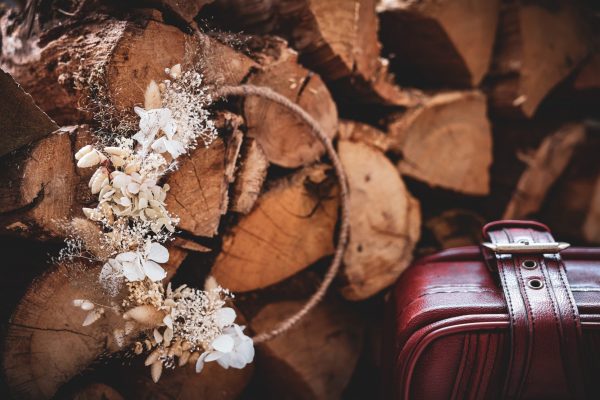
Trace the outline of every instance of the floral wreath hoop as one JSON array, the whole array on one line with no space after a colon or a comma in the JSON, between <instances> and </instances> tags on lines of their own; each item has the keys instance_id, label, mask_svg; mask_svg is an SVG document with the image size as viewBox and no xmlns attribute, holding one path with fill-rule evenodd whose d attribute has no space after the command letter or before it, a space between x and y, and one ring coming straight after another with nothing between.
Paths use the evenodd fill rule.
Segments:
<instances>
[{"instance_id":1,"label":"floral wreath hoop","mask_svg":"<svg viewBox=\"0 0 600 400\"><path fill-rule=\"evenodd\" d=\"M197 373L201 372L205 363L215 361L223 367L243 368L254 360L254 344L269 340L287 331L305 316L321 300L338 272L348 240L349 222L348 185L342 165L330 139L311 115L290 100L268 88L250 85L228 86L209 92L202 85L202 75L194 71L183 72L178 64L165 70L170 78L158 84L152 80L146 89L144 108L135 107L134 111L140 118L138 132L131 137L117 137L106 143L84 146L75 153L78 168L97 167L89 182L91 193L99 196L96 208L83 208L86 217L103 227L99 240L102 250L99 260L104 263L99 278L101 286L112 299L111 306L103 306L86 299L73 299L73 305L87 312L82 325L91 325L110 310L124 318L124 328L114 330L115 341L122 347L132 335L146 332L146 339L134 341L135 354L149 353L144 365L151 367L152 379L157 383L164 369L195 363ZM170 252L162 244L171 239L179 220L166 210L165 200L169 185L159 183L160 179L176 168L177 158L195 148L200 139L206 147L218 136L206 108L217 98L258 96L279 104L295 113L310 126L312 133L323 145L331 161L340 186L341 222L338 241L332 261L320 286L300 310L283 321L271 331L263 332L251 338L244 334L245 327L235 323L236 311L225 304L233 295L209 276L203 290L182 286L172 289L170 282L165 289L162 282L167 272L159 265L168 261ZM71 245L61 253L64 258L81 257L81 246Z\"/></svg>"}]
</instances>

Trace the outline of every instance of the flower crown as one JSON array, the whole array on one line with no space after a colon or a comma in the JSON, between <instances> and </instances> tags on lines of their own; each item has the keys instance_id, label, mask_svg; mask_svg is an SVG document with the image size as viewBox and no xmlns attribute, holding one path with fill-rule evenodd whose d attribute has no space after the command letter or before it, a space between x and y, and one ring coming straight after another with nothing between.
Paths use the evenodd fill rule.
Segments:
<instances>
[{"instance_id":1,"label":"flower crown","mask_svg":"<svg viewBox=\"0 0 600 400\"><path fill-rule=\"evenodd\" d=\"M87 326L97 321L108 311L120 314L125 321L124 329L116 329L114 334L117 344L124 346L130 336L137 336L134 346L134 353L150 352L144 364L151 367L152 380L158 381L164 367L182 366L188 363L195 363L197 373L201 372L205 362L217 361L222 367L242 368L254 359L254 341L243 333L245 327L235 324L236 311L226 305L232 294L218 285L214 279L209 277L203 291L183 285L173 289L170 283L164 288L163 281L168 275L162 265L169 261L169 251L164 245L174 234L179 219L167 211L165 199L170 186L159 182L168 172L176 169L178 158L199 145L209 146L217 136L217 132L206 108L213 100L203 85L201 73L191 71L183 72L179 64L165 70L169 78L158 84L152 80L146 88L144 108L135 107L134 111L139 117L139 131L130 138L123 136L114 137L106 143L84 146L75 153L78 168L96 168L89 182L91 193L99 197L96 208L83 208L84 215L101 226L102 232L99 240L104 258L100 260L104 263L98 278L103 290L109 297L110 306L98 304L88 299L73 299L73 305L86 312L82 325ZM70 246L62 256L77 257L76 246Z\"/></svg>"}]
</instances>

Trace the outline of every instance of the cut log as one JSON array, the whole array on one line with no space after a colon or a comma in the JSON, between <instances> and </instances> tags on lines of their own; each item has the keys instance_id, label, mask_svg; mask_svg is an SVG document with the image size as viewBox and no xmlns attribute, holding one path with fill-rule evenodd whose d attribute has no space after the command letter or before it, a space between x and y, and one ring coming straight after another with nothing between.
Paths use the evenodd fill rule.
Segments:
<instances>
[{"instance_id":1,"label":"cut log","mask_svg":"<svg viewBox=\"0 0 600 400\"><path fill-rule=\"evenodd\" d=\"M369 125L357 122L347 120L340 122L339 131L339 139L342 140L368 144L368 145L376 148L382 152L387 152L390 148L392 141L385 133Z\"/></svg>"},{"instance_id":2,"label":"cut log","mask_svg":"<svg viewBox=\"0 0 600 400\"><path fill-rule=\"evenodd\" d=\"M579 16L572 2L565 0L559 0L545 6L539 2L523 2L511 1L504 8L501 14L498 43L492 72L494 82L491 94L491 108L502 115L532 117L542 101L553 88L570 74L589 53L589 44L585 31L585 25Z\"/></svg>"},{"instance_id":3,"label":"cut log","mask_svg":"<svg viewBox=\"0 0 600 400\"><path fill-rule=\"evenodd\" d=\"M262 190L263 184L266 178L269 163L262 149L256 140L246 137L242 151L239 169L233 188L233 190L230 210L244 214L248 214L253 208Z\"/></svg>"},{"instance_id":4,"label":"cut log","mask_svg":"<svg viewBox=\"0 0 600 400\"><path fill-rule=\"evenodd\" d=\"M90 141L89 129L85 126L80 126L61 129L40 140L1 159L0 176L0 229L3 233L35 238L41 240L57 237L65 237L61 225L71 218L82 215L81 208L94 201L86 186L92 171L84 171L76 168L74 157L74 143L81 144Z\"/></svg>"},{"instance_id":5,"label":"cut log","mask_svg":"<svg viewBox=\"0 0 600 400\"><path fill-rule=\"evenodd\" d=\"M192 23L203 7L212 2L214 0L187 0L183 1L179 0L149 0L150 5L154 5L158 4L159 7L169 13L176 16L186 23Z\"/></svg>"},{"instance_id":6,"label":"cut log","mask_svg":"<svg viewBox=\"0 0 600 400\"><path fill-rule=\"evenodd\" d=\"M585 141L586 135L584 124L568 124L553 134L545 138L533 156L522 159L529 166L521 176L512 197L503 214L503 219L524 219L539 211L548 191L565 169L573 156L575 149Z\"/></svg>"},{"instance_id":7,"label":"cut log","mask_svg":"<svg viewBox=\"0 0 600 400\"><path fill-rule=\"evenodd\" d=\"M58 126L42 111L35 105L31 97L26 93L22 89L14 80L10 75L0 69L0 91L3 95L0 98L0 125L3 131L0 137L0 157L26 144L30 143L47 135L57 130Z\"/></svg>"},{"instance_id":8,"label":"cut log","mask_svg":"<svg viewBox=\"0 0 600 400\"><path fill-rule=\"evenodd\" d=\"M410 91L402 90L395 85L393 76L388 72L388 61L379 57L381 46L377 38L378 20L375 11L375 0L311 0L292 1L278 0L263 0L248 2L241 0L216 0L215 6L205 17L218 19L221 25L237 31L276 34L285 38L300 54L300 62L311 70L316 71L344 102L359 103L373 103L408 106L415 103Z\"/></svg>"},{"instance_id":9,"label":"cut log","mask_svg":"<svg viewBox=\"0 0 600 400\"><path fill-rule=\"evenodd\" d=\"M112 332L115 327L120 327L124 324L122 319L110 313L92 325L84 327L82 325L86 313L73 307L73 299L89 299L99 273L99 268L91 268L86 270L87 282L75 282L83 279L83 273L75 278L72 270L63 265L59 265L51 269L31 286L17 307L9 322L4 343L3 366L8 385L13 396L20 399L49 399L54 395L61 385L82 371L103 353L117 351L118 347L114 340Z\"/></svg>"},{"instance_id":10,"label":"cut log","mask_svg":"<svg viewBox=\"0 0 600 400\"><path fill-rule=\"evenodd\" d=\"M438 1L431 0L419 1L385 0L380 2L378 9L381 19L381 28L380 35L386 54L390 54L395 71L402 80L428 85L451 85L457 87L474 87L478 85L487 72L491 60L498 17L500 0L492 0L475 2L468 0Z\"/></svg>"},{"instance_id":11,"label":"cut log","mask_svg":"<svg viewBox=\"0 0 600 400\"><path fill-rule=\"evenodd\" d=\"M170 186L166 201L168 210L180 218L178 228L199 236L211 237L217 234L221 216L227 211L227 185L225 173L225 156L226 150L222 139L217 139L208 147L199 147L192 151L190 155L181 156L180 168L168 177L167 182Z\"/></svg>"},{"instance_id":12,"label":"cut log","mask_svg":"<svg viewBox=\"0 0 600 400\"><path fill-rule=\"evenodd\" d=\"M364 326L361 320L343 304L323 303L318 306L292 329L285 334L258 346L257 351L261 387L271 398L302 399L339 399L351 377L358 360L363 342ZM304 303L298 302L282 302L268 305L252 320L251 327L258 332L267 331L301 308Z\"/></svg>"},{"instance_id":13,"label":"cut log","mask_svg":"<svg viewBox=\"0 0 600 400\"><path fill-rule=\"evenodd\" d=\"M39 106L60 124L71 124L84 121L90 122L100 114L104 119L121 118L114 123L127 123L134 129L137 125L133 119L133 105L143 105L145 88L151 80L160 81L166 78L165 68L181 63L186 67L197 67L204 75L206 84L237 84L243 79L255 63L247 57L213 39L199 33L194 37L185 34L177 28L148 18L139 18L134 22L113 20L98 15L82 23L65 25L52 31L52 36L40 38L41 48L33 47L31 54L21 55L5 52L0 55L0 66L10 73L32 96ZM16 40L4 31L2 35L4 46L10 46L10 40Z\"/></svg>"},{"instance_id":14,"label":"cut log","mask_svg":"<svg viewBox=\"0 0 600 400\"><path fill-rule=\"evenodd\" d=\"M16 79L32 96L41 108L61 125L93 120L91 113L85 113L83 109L99 112L131 113L133 106L143 104L144 91L150 80L160 81L165 78L165 68L184 60L186 35L174 27L155 21L140 23L120 21L97 15L84 23L70 24L55 29L39 38L40 47L34 46L30 54L11 57L11 53L2 53L0 65ZM11 36L3 32L3 46L10 46Z\"/></svg>"},{"instance_id":15,"label":"cut log","mask_svg":"<svg viewBox=\"0 0 600 400\"><path fill-rule=\"evenodd\" d=\"M600 221L594 218L598 205L597 187L600 174L600 163L598 163L598 150L600 146L600 137L592 126L588 126L590 131L586 138L585 143L577 147L569 163L554 185L549 190L538 217L551 227L556 237L562 237L567 241L582 243L586 242L599 243L598 238L592 233L597 231Z\"/></svg>"},{"instance_id":16,"label":"cut log","mask_svg":"<svg viewBox=\"0 0 600 400\"><path fill-rule=\"evenodd\" d=\"M50 269L41 277L32 284L16 308L8 324L4 341L3 371L12 394L18 399L47 399L52 398L60 386L82 372L94 361L117 351L137 336L134 332L125 338L125 343L118 343L115 339L115 329L124 329L125 320L108 309L99 320L88 326L81 326L87 313L73 306L74 299L85 299L110 307L97 300L107 298L98 286L98 278L101 266L67 265L61 262ZM187 255L187 251L171 247L169 261L163 266L168 273L167 280L172 277Z\"/></svg>"},{"instance_id":17,"label":"cut log","mask_svg":"<svg viewBox=\"0 0 600 400\"><path fill-rule=\"evenodd\" d=\"M590 207L584 220L583 228L583 236L586 241L597 244L600 244L600 174L596 181L591 200Z\"/></svg>"},{"instance_id":18,"label":"cut log","mask_svg":"<svg viewBox=\"0 0 600 400\"><path fill-rule=\"evenodd\" d=\"M244 113L248 129L248 135L256 139L270 162L284 167L293 168L314 162L323 154L324 148L312 134L309 127L296 114L269 100L256 97L251 97L245 100ZM283 95L299 105L318 121L325 133L332 138L336 135L337 127L337 109L327 88L320 78L297 64L297 54L286 47L284 42L279 41L276 45L274 57L264 57L265 63L263 69L250 76L247 83L262 86L266 86Z\"/></svg>"},{"instance_id":19,"label":"cut log","mask_svg":"<svg viewBox=\"0 0 600 400\"><path fill-rule=\"evenodd\" d=\"M223 239L222 250L212 269L212 274L221 285L235 292L255 290L278 282L309 266L316 261L333 252L333 235L337 217L338 198L337 191L331 171L323 165L302 169L291 178L281 180L270 190L260 197L252 211L241 219Z\"/></svg>"},{"instance_id":20,"label":"cut log","mask_svg":"<svg viewBox=\"0 0 600 400\"><path fill-rule=\"evenodd\" d=\"M486 195L489 191L489 170L492 160L492 140L489 121L486 116L486 99L479 91L451 92L436 95L425 101L422 107L411 109L391 122L387 129L392 140L391 150L398 151L402 158L397 164L401 173L422 181L433 187L440 187L469 195Z\"/></svg>"},{"instance_id":21,"label":"cut log","mask_svg":"<svg viewBox=\"0 0 600 400\"><path fill-rule=\"evenodd\" d=\"M421 220L419 203L408 192L396 168L380 151L363 143L340 141L338 147L340 158L347 174L350 191L350 241L344 256L344 266L343 275L349 283L341 290L345 298L352 300L362 300L373 295L394 283L400 274L412 260L412 252L419 238Z\"/></svg>"},{"instance_id":22,"label":"cut log","mask_svg":"<svg viewBox=\"0 0 600 400\"><path fill-rule=\"evenodd\" d=\"M107 385L100 383L93 383L88 385L80 390L68 399L75 400L125 400L123 396L117 391L113 388Z\"/></svg>"},{"instance_id":23,"label":"cut log","mask_svg":"<svg viewBox=\"0 0 600 400\"><path fill-rule=\"evenodd\" d=\"M461 209L450 209L427 220L425 226L432 234L440 247L435 250L440 250L464 246L477 245L482 242L482 229L485 224L485 220L479 215L469 210Z\"/></svg>"},{"instance_id":24,"label":"cut log","mask_svg":"<svg viewBox=\"0 0 600 400\"><path fill-rule=\"evenodd\" d=\"M123 367L122 375L124 388L123 393L127 394L129 398L143 400L194 400L198 399L233 400L238 398L251 379L254 371L254 365L251 364L242 369L230 368L226 370L215 362L207 362L200 374L195 373L195 364L190 364L172 369L164 368L158 382L154 383L151 377L148 367L140 366L132 371L133 366L129 365Z\"/></svg>"}]
</instances>

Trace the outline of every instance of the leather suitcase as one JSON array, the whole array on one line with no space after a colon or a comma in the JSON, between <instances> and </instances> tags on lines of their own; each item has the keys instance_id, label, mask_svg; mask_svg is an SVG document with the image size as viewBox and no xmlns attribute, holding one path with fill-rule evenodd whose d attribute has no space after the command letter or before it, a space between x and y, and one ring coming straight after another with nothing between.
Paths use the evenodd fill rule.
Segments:
<instances>
[{"instance_id":1,"label":"leather suitcase","mask_svg":"<svg viewBox=\"0 0 600 400\"><path fill-rule=\"evenodd\" d=\"M384 346L384 393L386 398L407 399L600 399L600 249L571 248L561 251L566 244L556 243L546 225L529 221L499 221L484 226L484 235L488 247L465 247L446 250L418 261L406 270L398 281L388 302Z\"/></svg>"}]
</instances>

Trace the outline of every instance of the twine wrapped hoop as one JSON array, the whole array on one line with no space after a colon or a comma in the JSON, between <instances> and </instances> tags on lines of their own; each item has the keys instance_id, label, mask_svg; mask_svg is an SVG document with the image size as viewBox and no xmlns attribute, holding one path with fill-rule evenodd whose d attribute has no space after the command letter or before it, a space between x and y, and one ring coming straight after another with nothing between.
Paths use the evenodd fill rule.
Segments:
<instances>
[{"instance_id":1,"label":"twine wrapped hoop","mask_svg":"<svg viewBox=\"0 0 600 400\"><path fill-rule=\"evenodd\" d=\"M279 104L295 113L310 126L311 132L324 146L327 154L331 160L340 188L341 214L341 222L338 240L333 259L322 282L317 290L307 301L301 309L280 323L272 330L260 333L252 338L255 344L267 341L276 337L290 329L315 307L322 299L331 283L337 274L341 264L344 252L348 242L349 232L349 193L346 175L338 155L334 148L331 140L325 133L317 121L302 108L288 99L269 88L251 85L241 85L237 86L224 86L212 93L214 98L241 97L255 96L264 98Z\"/></svg>"}]
</instances>

